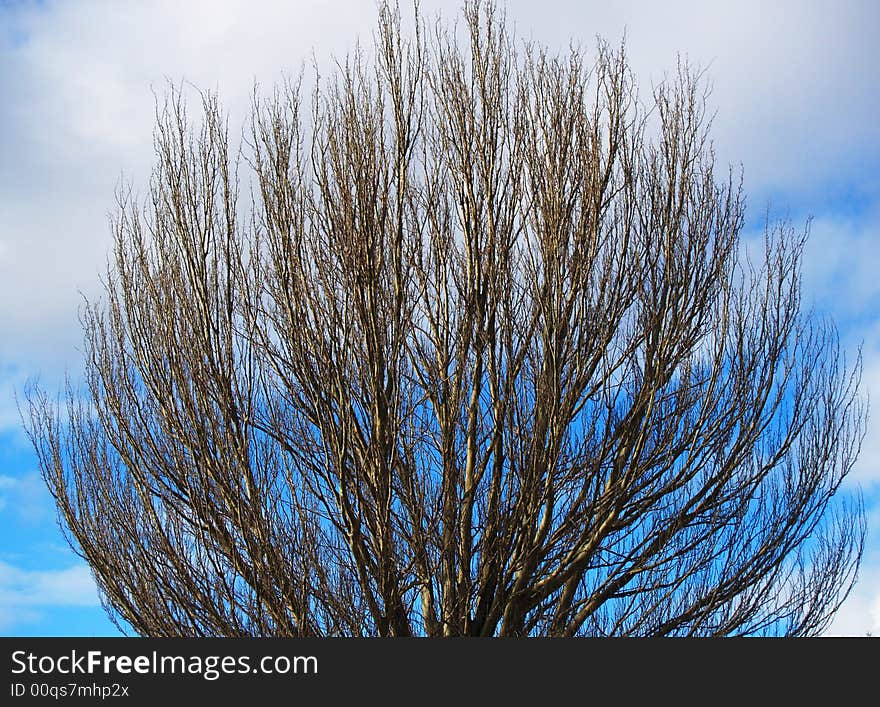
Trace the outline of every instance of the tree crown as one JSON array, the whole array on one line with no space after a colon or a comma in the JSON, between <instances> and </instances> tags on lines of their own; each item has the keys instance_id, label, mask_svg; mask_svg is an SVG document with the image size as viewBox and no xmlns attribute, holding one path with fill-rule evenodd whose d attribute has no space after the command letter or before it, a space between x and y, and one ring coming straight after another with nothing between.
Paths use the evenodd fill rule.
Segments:
<instances>
[{"instance_id":1,"label":"tree crown","mask_svg":"<svg viewBox=\"0 0 880 707\"><path fill-rule=\"evenodd\" d=\"M515 42L494 3L466 4L464 46L440 24L405 35L395 8L382 6L372 62L354 54L305 101L300 81L288 81L266 98L256 97L242 152L232 147L217 96L203 93L201 129L191 130L181 93L172 90L157 115L155 171L144 203L123 190L113 222L114 248L103 300L85 308L86 396L71 389L64 411L33 390L28 428L71 540L91 565L109 611L125 625L144 635L655 635L810 634L820 632L853 583L865 532L860 502L839 492L865 431L857 366L846 366L832 324L800 310L800 261L805 237L786 223L767 225L764 254L751 263L741 256L744 201L739 183L716 169L702 80L684 64L642 104L623 51L600 42L593 62L579 48L560 54ZM253 209L240 212L239 168L252 176Z\"/></svg>"}]
</instances>

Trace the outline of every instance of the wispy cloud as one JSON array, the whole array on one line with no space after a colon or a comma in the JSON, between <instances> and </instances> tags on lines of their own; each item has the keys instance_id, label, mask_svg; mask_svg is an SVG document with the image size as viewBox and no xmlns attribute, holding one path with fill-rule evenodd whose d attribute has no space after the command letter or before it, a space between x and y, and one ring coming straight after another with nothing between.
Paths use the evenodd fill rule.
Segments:
<instances>
[{"instance_id":1,"label":"wispy cloud","mask_svg":"<svg viewBox=\"0 0 880 707\"><path fill-rule=\"evenodd\" d=\"M868 329L864 327L865 320L874 321L880 309L880 250L877 246L880 241L880 187L865 196L873 203L873 208L868 210L816 213L812 221L804 262L804 287L810 301L823 311L832 311L843 325L862 324L852 333L852 337L860 339L880 351L880 329Z\"/></svg>"},{"instance_id":2,"label":"wispy cloud","mask_svg":"<svg viewBox=\"0 0 880 707\"><path fill-rule=\"evenodd\" d=\"M854 588L853 592L835 616L833 621L825 635L830 636L864 636L868 634L880 637L880 567L872 566L867 569L863 565L858 585Z\"/></svg>"},{"instance_id":3,"label":"wispy cloud","mask_svg":"<svg viewBox=\"0 0 880 707\"><path fill-rule=\"evenodd\" d=\"M850 213L845 210L820 214L813 221L804 259L804 304L825 315L831 315L837 325L851 365L859 348L862 356L862 392L870 401L867 431L858 460L849 482L859 482L869 491L880 482L880 276L880 249L880 189L872 193L873 208Z\"/></svg>"},{"instance_id":4,"label":"wispy cloud","mask_svg":"<svg viewBox=\"0 0 880 707\"><path fill-rule=\"evenodd\" d=\"M52 522L54 518L54 506L45 484L39 474L34 472L18 476L0 475L0 515L12 515L17 521L27 524Z\"/></svg>"},{"instance_id":5,"label":"wispy cloud","mask_svg":"<svg viewBox=\"0 0 880 707\"><path fill-rule=\"evenodd\" d=\"M38 620L44 610L56 607L94 607L100 605L97 589L88 566L82 563L55 570L28 570L0 561L0 631L8 632L18 625Z\"/></svg>"},{"instance_id":6,"label":"wispy cloud","mask_svg":"<svg viewBox=\"0 0 880 707\"><path fill-rule=\"evenodd\" d=\"M868 516L869 537L867 550L859 571L859 580L847 600L835 616L825 635L832 636L864 636L869 633L880 638L880 506L875 504Z\"/></svg>"}]
</instances>

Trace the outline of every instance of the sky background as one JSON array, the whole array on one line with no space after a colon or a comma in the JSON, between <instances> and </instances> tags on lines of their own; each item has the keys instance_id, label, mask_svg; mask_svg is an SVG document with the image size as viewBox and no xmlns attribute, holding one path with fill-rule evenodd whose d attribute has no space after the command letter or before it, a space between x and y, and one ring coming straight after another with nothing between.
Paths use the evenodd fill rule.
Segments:
<instances>
[{"instance_id":1,"label":"sky background","mask_svg":"<svg viewBox=\"0 0 880 707\"><path fill-rule=\"evenodd\" d=\"M79 376L81 329L77 314L83 296L94 297L111 242L107 218L114 205L114 188L124 179L144 194L152 159L154 92L161 93L167 79L219 90L235 135L243 124L255 80L268 87L315 55L319 65L351 48L357 38L369 45L377 13L374 0L261 2L253 0L115 2L0 0L0 635L118 635L101 608L89 569L69 548L57 524L53 503L38 473L35 456L22 429L16 401L26 381L38 376L42 385L55 391L66 373ZM865 393L880 402L880 43L880 3L838 0L823 2L578 2L574 0L509 1L506 13L518 36L563 49L572 39L592 48L598 34L616 45L625 31L628 52L643 92L674 67L679 53L708 70L716 116L713 132L719 163L743 167L748 205L746 237L758 235L767 208L801 226L813 218L804 267L806 303L835 318L850 356L862 345ZM876 401L863 451L848 483L860 486L866 501L869 535L858 584L830 628L829 635L880 633L880 408ZM422 1L422 15L456 17L460 2Z\"/></svg>"}]
</instances>

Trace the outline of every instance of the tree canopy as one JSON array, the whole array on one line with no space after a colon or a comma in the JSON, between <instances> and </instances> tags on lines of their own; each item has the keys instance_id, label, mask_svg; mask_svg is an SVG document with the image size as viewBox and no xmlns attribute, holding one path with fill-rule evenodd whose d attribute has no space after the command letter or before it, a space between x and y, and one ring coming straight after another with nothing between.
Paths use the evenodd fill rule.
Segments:
<instances>
[{"instance_id":1,"label":"tree canopy","mask_svg":"<svg viewBox=\"0 0 880 707\"><path fill-rule=\"evenodd\" d=\"M62 406L38 389L31 390L28 429L72 543L91 566L108 610L121 626L150 636L251 635L503 636L816 634L821 631L854 582L865 531L860 498L841 489L865 431L858 362L847 364L832 323L802 308L800 263L807 232L768 220L763 247L743 243L744 197L736 175L715 163L702 74L683 64L645 95L639 93L623 47L557 52L513 38L493 3L471 3L459 28L418 21L408 35L395 7L382 7L373 51L350 54L329 79L289 80L255 101L241 147L232 144L219 98L205 92L195 128L181 91L171 89L156 114L155 167L146 199L122 189L112 226L114 245L102 299L84 307L85 387L70 386Z\"/></svg>"}]
</instances>

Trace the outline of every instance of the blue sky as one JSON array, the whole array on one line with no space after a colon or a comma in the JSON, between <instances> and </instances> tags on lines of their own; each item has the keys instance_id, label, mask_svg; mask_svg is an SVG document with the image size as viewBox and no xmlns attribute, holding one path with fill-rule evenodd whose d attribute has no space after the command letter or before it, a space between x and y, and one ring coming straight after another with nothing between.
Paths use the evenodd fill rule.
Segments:
<instances>
[{"instance_id":1,"label":"blue sky","mask_svg":"<svg viewBox=\"0 0 880 707\"><path fill-rule=\"evenodd\" d=\"M53 390L68 371L75 379L80 369L78 305L99 292L98 278L111 242L107 219L119 179L131 180L143 193L150 168L154 86L160 89L167 78L219 89L233 126L241 125L255 79L269 85L315 54L320 63L345 52L358 35L368 43L376 15L373 0L279 2L244 0L113 2L0 0L0 545L0 635L116 635L100 606L88 568L70 551L57 525L53 504L37 473L35 456L22 430L14 396L32 376ZM615 43L626 28L628 53L644 89L675 66L677 52L708 68L716 116L713 134L719 161L743 166L749 207L746 237L758 234L766 207L800 225L813 218L804 267L807 302L836 320L849 353L863 346L865 392L880 401L880 91L879 4L872 2L580 2L576 0L509 1L508 15L520 35L563 48L572 38L590 46L597 33ZM867 501L869 538L858 584L828 633L849 635L880 632L880 406L875 402L863 451L849 483L860 485ZM423 13L455 16L459 3L422 0Z\"/></svg>"}]
</instances>

